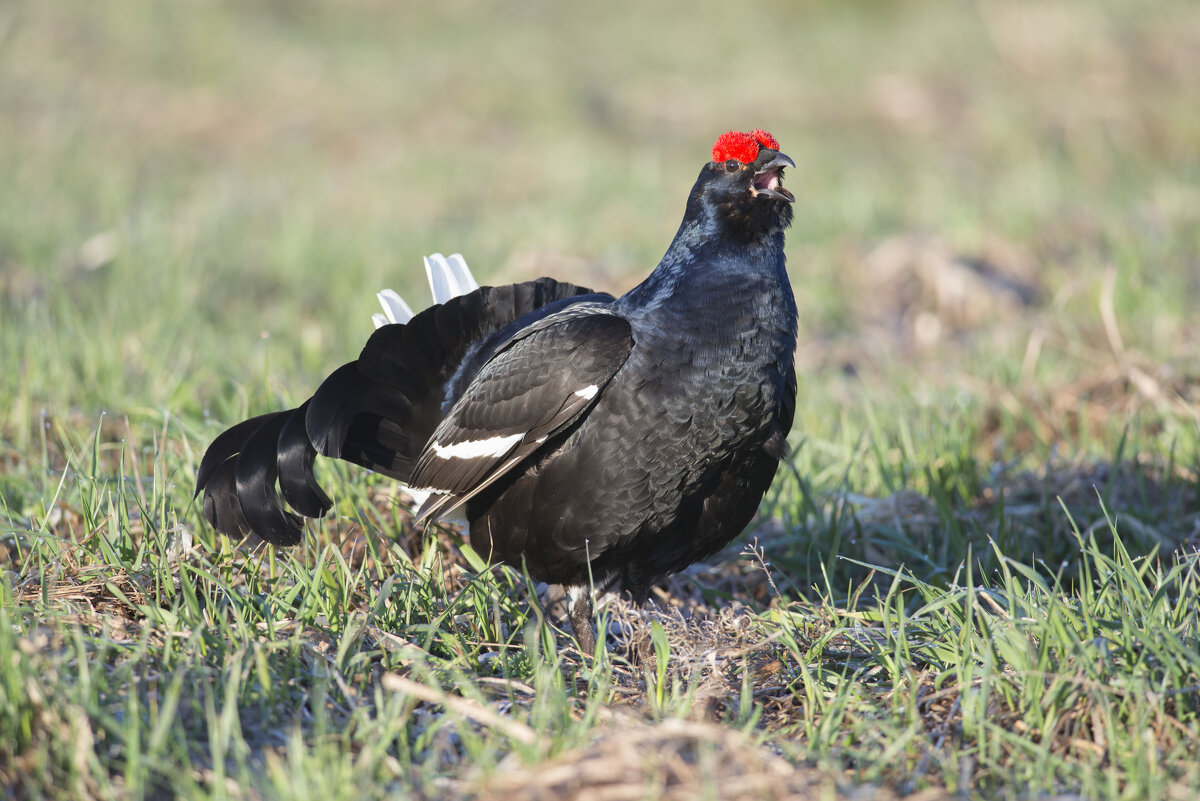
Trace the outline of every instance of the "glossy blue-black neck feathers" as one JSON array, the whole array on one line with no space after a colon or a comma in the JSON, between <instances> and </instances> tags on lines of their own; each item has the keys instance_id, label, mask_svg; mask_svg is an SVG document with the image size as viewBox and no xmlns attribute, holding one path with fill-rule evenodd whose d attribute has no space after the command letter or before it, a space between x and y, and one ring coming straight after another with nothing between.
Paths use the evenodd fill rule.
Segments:
<instances>
[{"instance_id":1,"label":"glossy blue-black neck feathers","mask_svg":"<svg viewBox=\"0 0 1200 801\"><path fill-rule=\"evenodd\" d=\"M771 197L753 195L750 190L755 164L768 162L777 153L765 149L754 164L742 171L729 173L718 163L706 163L689 195L682 222L673 240L656 269L638 286L618 302L627 310L657 306L656 299L674 296L682 281L694 281L700 277L693 272L720 270L726 279L750 279L754 277L787 284L784 255L784 232L793 219L791 203Z\"/></svg>"}]
</instances>

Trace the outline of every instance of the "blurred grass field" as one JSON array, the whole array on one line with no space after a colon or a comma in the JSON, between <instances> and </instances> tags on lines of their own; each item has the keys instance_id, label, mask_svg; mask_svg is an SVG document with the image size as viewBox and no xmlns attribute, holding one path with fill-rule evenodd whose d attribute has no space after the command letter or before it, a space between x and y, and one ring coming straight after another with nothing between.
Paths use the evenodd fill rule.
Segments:
<instances>
[{"instance_id":1,"label":"blurred grass field","mask_svg":"<svg viewBox=\"0 0 1200 801\"><path fill-rule=\"evenodd\" d=\"M0 788L15 798L645 798L982 797L1191 798L1200 792L1200 331L1194 310L1200 300L1200 6L1188 1L785 2L640 4L288 2L14 0L0 11L0 671ZM787 253L800 311L800 393L792 455L747 537L665 587L653 610L611 609L612 655L585 665L537 607L519 574L486 569L447 532L424 538L410 529L389 482L338 466L325 467L338 504L295 553L239 550L207 529L190 497L199 455L225 424L300 400L366 340L377 289L390 285L417 305L426 298L420 256L461 251L485 283L552 275L617 293L651 270L677 228L686 194L719 132L756 126L772 131L798 166L785 179L798 200Z\"/></svg>"}]
</instances>

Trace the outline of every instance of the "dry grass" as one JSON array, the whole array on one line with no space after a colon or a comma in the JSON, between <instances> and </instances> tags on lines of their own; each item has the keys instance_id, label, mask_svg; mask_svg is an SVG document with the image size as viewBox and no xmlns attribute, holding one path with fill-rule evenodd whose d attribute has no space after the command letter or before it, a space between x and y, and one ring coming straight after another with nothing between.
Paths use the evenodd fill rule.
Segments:
<instances>
[{"instance_id":1,"label":"dry grass","mask_svg":"<svg viewBox=\"0 0 1200 801\"><path fill-rule=\"evenodd\" d=\"M728 799L732 801L815 801L819 799L844 799L848 801L888 801L902 797L890 789L858 786L849 781L841 783L821 769L794 765L738 732L713 724L675 719L651 725L636 717L619 715L596 730L594 741L584 748L573 749L534 767L501 764L496 774L472 784L471 795L483 799L519 799L523 801L614 801L649 798L677 801L696 799ZM943 791L930 789L905 796L916 801L935 801L950 797Z\"/></svg>"}]
</instances>

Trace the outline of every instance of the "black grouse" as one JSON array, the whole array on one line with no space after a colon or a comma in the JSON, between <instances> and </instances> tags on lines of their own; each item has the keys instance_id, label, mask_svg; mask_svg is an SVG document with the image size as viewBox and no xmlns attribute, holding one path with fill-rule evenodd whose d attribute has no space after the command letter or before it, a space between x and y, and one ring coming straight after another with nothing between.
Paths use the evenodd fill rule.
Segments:
<instances>
[{"instance_id":1,"label":"black grouse","mask_svg":"<svg viewBox=\"0 0 1200 801\"><path fill-rule=\"evenodd\" d=\"M417 520L432 520L456 509L468 519L471 545L489 559L524 567L534 579L568 588L572 628L584 653L593 651L592 600L600 592L625 590L640 602L655 581L721 549L749 523L784 454L795 410L797 310L785 266L784 231L791 222L793 195L781 185L783 169L794 164L770 134L757 130L722 134L688 197L682 224L658 266L640 285L618 298L547 278L509 286L481 287L375 331L356 360L339 368L298 408L256 417L229 428L212 442L199 467L196 493L204 492L204 515L218 531L234 537L250 531L278 547L300 543L304 517L321 517L332 504L312 474L315 455L340 458L395 478L428 495Z\"/></svg>"}]
</instances>

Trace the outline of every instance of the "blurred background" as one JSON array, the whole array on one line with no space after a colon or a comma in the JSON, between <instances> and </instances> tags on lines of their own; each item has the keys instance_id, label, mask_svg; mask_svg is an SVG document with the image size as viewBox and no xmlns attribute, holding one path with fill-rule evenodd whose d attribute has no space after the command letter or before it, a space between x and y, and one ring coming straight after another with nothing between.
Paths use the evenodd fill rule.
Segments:
<instances>
[{"instance_id":1,"label":"blurred background","mask_svg":"<svg viewBox=\"0 0 1200 801\"><path fill-rule=\"evenodd\" d=\"M847 398L981 398L1009 416L1029 413L1019 428L1038 445L1087 446L1085 417L1126 419L1148 404L1189 426L1197 335L1193 308L1200 297L1200 6L1181 0L1150 2L683 2L602 4L279 0L274 2L9 0L0 10L0 235L1 426L12 453L28 449L40 414L93 422L99 412L229 419L303 396L319 377L356 354L369 329L375 290L390 285L420 306L426 297L420 259L426 252L462 252L485 283L549 274L619 293L655 266L678 225L687 193L716 136L729 128L768 128L797 163L786 179L798 202L787 253L801 311L802 404L829 419Z\"/></svg>"}]
</instances>

